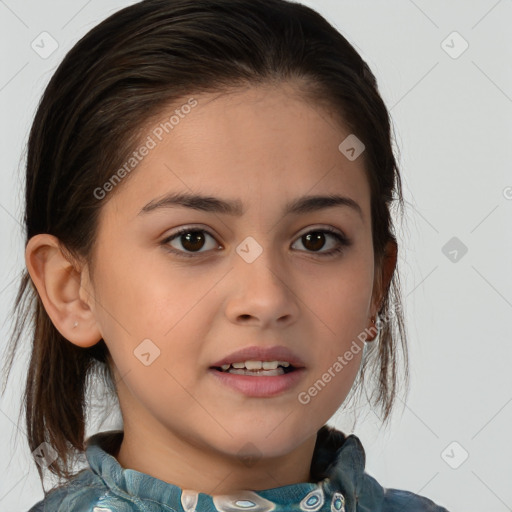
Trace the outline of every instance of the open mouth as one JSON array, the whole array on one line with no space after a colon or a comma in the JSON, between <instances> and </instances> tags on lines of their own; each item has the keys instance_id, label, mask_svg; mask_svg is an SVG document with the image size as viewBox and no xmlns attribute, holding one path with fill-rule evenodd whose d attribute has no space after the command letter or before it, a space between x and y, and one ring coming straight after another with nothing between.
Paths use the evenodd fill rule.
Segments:
<instances>
[{"instance_id":1,"label":"open mouth","mask_svg":"<svg viewBox=\"0 0 512 512\"><path fill-rule=\"evenodd\" d=\"M275 359L271 361L253 360L247 360L243 360L219 365L220 361L211 366L209 370L222 386L227 386L236 391L250 397L268 398L289 391L298 385L305 375L306 369L300 362L294 361L294 366L290 361Z\"/></svg>"},{"instance_id":2,"label":"open mouth","mask_svg":"<svg viewBox=\"0 0 512 512\"><path fill-rule=\"evenodd\" d=\"M236 375L259 376L277 376L282 375L296 371L295 367L289 363L281 364L279 363L276 368L252 368L250 369L246 367L235 367L232 365L224 365L221 367L210 367L213 369L218 371L222 373L227 373ZM240 364L235 366L241 366Z\"/></svg>"}]
</instances>

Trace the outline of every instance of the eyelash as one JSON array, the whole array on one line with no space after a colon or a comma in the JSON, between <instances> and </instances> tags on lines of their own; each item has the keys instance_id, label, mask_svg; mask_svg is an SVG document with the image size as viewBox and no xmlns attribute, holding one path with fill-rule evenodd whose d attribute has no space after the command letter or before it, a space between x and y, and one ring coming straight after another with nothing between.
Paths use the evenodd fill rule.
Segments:
<instances>
[{"instance_id":1,"label":"eyelash","mask_svg":"<svg viewBox=\"0 0 512 512\"><path fill-rule=\"evenodd\" d=\"M340 243L337 247L326 252L320 253L316 253L313 251L306 251L314 254L318 254L322 257L332 257L344 251L346 247L349 247L352 243L348 238L331 228L327 227L328 228L314 229L304 233L298 238L301 238L310 233L327 233L333 236ZM171 248L168 244L173 240L184 234L194 233L198 232L202 233L206 233L214 239L216 238L207 230L196 228L189 228L185 227L180 229L176 232L163 240L161 244L167 251L180 257L191 258L205 253L203 252L189 253Z\"/></svg>"}]
</instances>

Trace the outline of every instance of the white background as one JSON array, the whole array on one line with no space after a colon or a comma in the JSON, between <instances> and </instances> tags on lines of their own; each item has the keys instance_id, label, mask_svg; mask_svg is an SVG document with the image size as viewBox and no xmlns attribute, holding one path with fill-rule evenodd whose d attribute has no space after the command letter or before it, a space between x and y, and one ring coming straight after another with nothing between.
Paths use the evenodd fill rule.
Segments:
<instances>
[{"instance_id":1,"label":"white background","mask_svg":"<svg viewBox=\"0 0 512 512\"><path fill-rule=\"evenodd\" d=\"M451 1L431 0L319 0L305 2L326 16L358 50L376 75L382 96L390 109L401 154L400 163L407 206L406 221L399 230L400 259L412 373L409 400L395 411L393 423L384 431L371 411L353 429L365 446L368 472L384 486L409 490L426 496L451 510L498 512L512 510L512 445L509 440L512 420L512 338L509 327L512 310L512 50L512 2L508 0ZM109 0L0 0L0 130L0 229L1 245L0 294L1 340L5 347L11 319L7 317L17 288L19 272L24 264L21 226L24 149L32 117L44 87L66 52L86 32L112 12L133 2ZM27 342L20 353L5 396L0 401L0 510L27 511L43 494L24 436L24 424L17 420L29 346ZM49 32L59 45L54 53L44 60L30 46L43 30ZM468 247L468 252L454 263L441 250L453 236ZM352 423L346 415L338 414L329 422L348 433ZM466 40L470 47L454 59ZM457 469L451 468L459 464L466 452L470 455Z\"/></svg>"}]
</instances>

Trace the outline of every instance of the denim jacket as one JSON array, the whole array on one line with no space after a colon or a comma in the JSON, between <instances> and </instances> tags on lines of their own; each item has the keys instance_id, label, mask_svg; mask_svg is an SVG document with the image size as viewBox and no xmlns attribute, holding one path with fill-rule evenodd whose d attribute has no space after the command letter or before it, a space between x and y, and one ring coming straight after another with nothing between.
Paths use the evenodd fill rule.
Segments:
<instances>
[{"instance_id":1,"label":"denim jacket","mask_svg":"<svg viewBox=\"0 0 512 512\"><path fill-rule=\"evenodd\" d=\"M123 468L112 454L117 452L123 437L122 430L114 430L98 433L88 438L86 445L86 455L89 467L81 471L65 484L48 492L45 498L33 506L29 512L226 512L284 512L448 512L445 508L437 505L428 498L406 491L382 487L374 478L365 472L365 452L359 439L353 434L348 436L330 426L324 425L318 432L311 467L312 482L304 482L263 490L238 491L234 494L212 495L181 488L141 472Z\"/></svg>"}]
</instances>

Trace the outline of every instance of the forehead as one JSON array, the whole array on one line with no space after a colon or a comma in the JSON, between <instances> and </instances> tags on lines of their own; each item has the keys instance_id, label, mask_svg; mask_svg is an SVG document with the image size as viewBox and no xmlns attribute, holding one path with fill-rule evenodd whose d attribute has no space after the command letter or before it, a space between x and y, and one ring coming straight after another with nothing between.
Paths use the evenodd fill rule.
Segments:
<instances>
[{"instance_id":1,"label":"forehead","mask_svg":"<svg viewBox=\"0 0 512 512\"><path fill-rule=\"evenodd\" d=\"M227 93L204 93L185 98L161 110L143 130L138 147L151 146L109 203L117 209L130 210L130 216L136 215L145 204L168 192L196 193L228 199L240 199L244 205L253 205L255 209L280 207L303 195L343 194L357 201L367 217L369 209L369 187L364 166L364 154L351 161L339 147L351 134L326 107L307 100L290 83L277 86L253 86ZM184 108L192 103L193 99L194 108Z\"/></svg>"}]
</instances>

